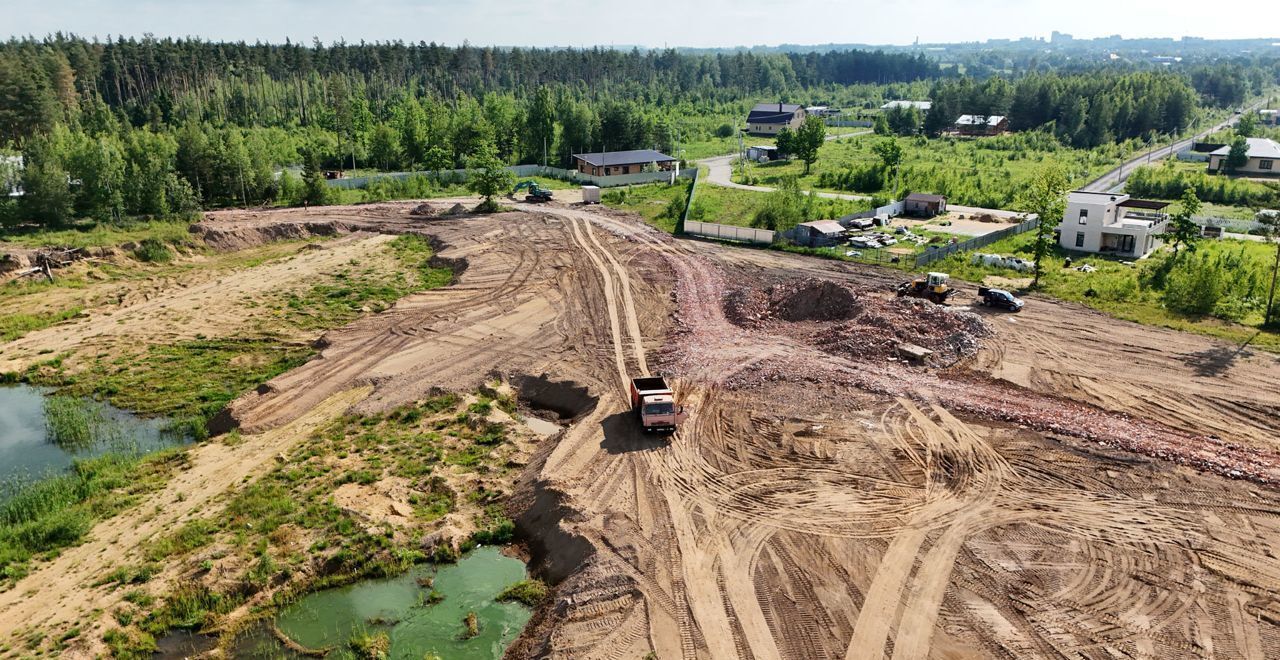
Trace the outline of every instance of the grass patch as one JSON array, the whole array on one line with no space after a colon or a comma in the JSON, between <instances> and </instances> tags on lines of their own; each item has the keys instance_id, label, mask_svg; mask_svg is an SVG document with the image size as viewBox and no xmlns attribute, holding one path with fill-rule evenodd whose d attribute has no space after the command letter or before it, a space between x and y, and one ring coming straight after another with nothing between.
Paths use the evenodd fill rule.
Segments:
<instances>
[{"instance_id":1,"label":"grass patch","mask_svg":"<svg viewBox=\"0 0 1280 660\"><path fill-rule=\"evenodd\" d=\"M146 556L148 560L156 562L163 560L172 556L186 553L204 546L211 542L217 527L210 521L202 519L195 519L186 524L176 532L162 537L150 543L146 550Z\"/></svg>"},{"instance_id":2,"label":"grass patch","mask_svg":"<svg viewBox=\"0 0 1280 660\"><path fill-rule=\"evenodd\" d=\"M314 352L309 346L295 346L268 339L228 339L196 340L153 346L135 353L124 354L111 361L96 361L87 371L72 375L62 367L34 372L26 379L30 382L59 387L60 394L103 398L116 407L147 415L165 415L173 420L175 430L203 440L205 423L234 398L268 380L305 362Z\"/></svg>"},{"instance_id":3,"label":"grass patch","mask_svg":"<svg viewBox=\"0 0 1280 660\"><path fill-rule=\"evenodd\" d=\"M5 485L0 493L0 582L8 586L28 573L33 558L79 543L97 520L113 515L134 503L145 494L161 487L169 475L186 456L177 450L167 450L143 457L117 453L76 461L70 472L36 481L14 482Z\"/></svg>"},{"instance_id":4,"label":"grass patch","mask_svg":"<svg viewBox=\"0 0 1280 660\"><path fill-rule=\"evenodd\" d=\"M1256 266L1265 261L1268 277L1270 260L1274 258L1275 246L1251 241L1202 241L1197 254L1212 258L1222 255L1237 256L1242 250L1245 261L1254 263L1253 305L1236 323L1207 316L1184 315L1166 308L1161 292L1142 282L1144 269L1154 268L1160 257L1156 256L1132 266L1125 265L1124 260L1094 255L1072 254L1057 247L1045 262L1040 288L1044 293L1061 299L1073 301L1129 321L1210 336L1238 344L1249 342L1249 346L1280 353L1280 333L1260 328L1262 318L1257 306L1259 296L1266 296ZM1017 279L1030 276L1009 270L970 263L971 254L958 254L935 263L930 269L950 273L953 277L979 283L991 275ZM1004 239L985 248L981 252L1031 257L1032 232ZM1064 267L1064 258L1072 256L1074 267L1086 263L1096 268L1095 272L1085 273ZM1228 293L1247 295L1233 287ZM1237 273L1246 269L1236 268Z\"/></svg>"},{"instance_id":5,"label":"grass patch","mask_svg":"<svg viewBox=\"0 0 1280 660\"><path fill-rule=\"evenodd\" d=\"M191 218L179 218L167 220L137 220L114 223L82 222L62 229L11 229L0 234L0 240L26 247L58 246L72 248L105 247L150 240L169 245L195 247L196 243L192 239L188 229L195 216Z\"/></svg>"},{"instance_id":6,"label":"grass patch","mask_svg":"<svg viewBox=\"0 0 1280 660\"><path fill-rule=\"evenodd\" d=\"M77 306L62 311L36 314L19 313L0 316L0 343L12 341L32 332L43 329L73 318L80 314L84 308Z\"/></svg>"},{"instance_id":7,"label":"grass patch","mask_svg":"<svg viewBox=\"0 0 1280 660\"><path fill-rule=\"evenodd\" d=\"M545 583L536 579L525 579L508 586L495 598L499 602L520 602L532 608L537 606L549 596L549 590Z\"/></svg>"}]
</instances>

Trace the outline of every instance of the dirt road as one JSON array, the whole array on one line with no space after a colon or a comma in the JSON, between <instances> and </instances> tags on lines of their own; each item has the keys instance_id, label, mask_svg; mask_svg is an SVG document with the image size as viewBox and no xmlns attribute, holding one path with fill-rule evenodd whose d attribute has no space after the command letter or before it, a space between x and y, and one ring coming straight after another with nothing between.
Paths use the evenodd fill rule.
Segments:
<instances>
[{"instance_id":1,"label":"dirt road","mask_svg":"<svg viewBox=\"0 0 1280 660\"><path fill-rule=\"evenodd\" d=\"M1280 476L1280 362L1203 338L1123 323L1074 305L1033 298L1020 316L956 316L958 330L938 331L945 312L923 312L887 295L897 276L863 266L673 239L618 211L556 204L482 218L415 220L402 204L244 216L221 214L208 223L245 237L268 227L329 221L351 230L424 233L440 241L438 256L463 267L454 286L405 297L392 308L327 335L321 356L234 403L229 416L254 438L276 438L347 398L356 410L381 410L422 396L433 387L466 390L497 371L520 385L526 405L553 410L572 422L531 467L514 512L540 571L556 584L555 596L509 653L509 657L637 658L653 650L661 658L1192 657L1266 658L1280 654L1280 547L1280 492L1265 484ZM693 417L670 439L639 434L623 397L627 377L648 371L670 374ZM916 337L959 361L916 367L891 358L894 340ZM27 579L37 584L54 570L68 572L61 598L73 600L91 572L73 561L47 565ZM41 612L0 600L0 621Z\"/></svg>"}]
</instances>

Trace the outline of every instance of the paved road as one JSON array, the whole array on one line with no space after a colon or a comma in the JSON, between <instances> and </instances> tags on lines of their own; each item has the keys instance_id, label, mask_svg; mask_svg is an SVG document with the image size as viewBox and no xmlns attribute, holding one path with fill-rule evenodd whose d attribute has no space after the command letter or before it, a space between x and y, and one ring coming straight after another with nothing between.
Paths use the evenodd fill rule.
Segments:
<instances>
[{"instance_id":1,"label":"paved road","mask_svg":"<svg viewBox=\"0 0 1280 660\"><path fill-rule=\"evenodd\" d=\"M1191 146L1193 142L1210 134L1234 125L1243 115L1235 115L1213 127L1193 136L1139 155L1082 187L1081 190L1093 192L1106 192L1114 190L1124 183L1133 169L1142 164L1169 156ZM1246 112L1252 112L1264 105L1262 100L1247 108Z\"/></svg>"},{"instance_id":2,"label":"paved road","mask_svg":"<svg viewBox=\"0 0 1280 660\"><path fill-rule=\"evenodd\" d=\"M732 181L732 162L737 158L738 154L734 153L701 160L697 162L708 167L709 173L706 182L716 186L761 192L773 192L775 188L764 186L751 186L737 183ZM823 198L851 200L855 201L870 200L871 196L820 192L816 195ZM827 136L825 140L830 141L869 134L874 131L868 130Z\"/></svg>"}]
</instances>

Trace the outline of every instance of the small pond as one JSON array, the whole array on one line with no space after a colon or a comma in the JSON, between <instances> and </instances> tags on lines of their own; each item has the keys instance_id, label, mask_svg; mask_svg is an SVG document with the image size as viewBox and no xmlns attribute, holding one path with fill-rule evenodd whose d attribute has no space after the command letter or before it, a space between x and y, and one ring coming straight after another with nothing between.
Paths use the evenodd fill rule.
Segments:
<instances>
[{"instance_id":1,"label":"small pond","mask_svg":"<svg viewBox=\"0 0 1280 660\"><path fill-rule=\"evenodd\" d=\"M384 632L390 639L390 658L420 660L430 652L449 660L490 660L500 658L531 617L531 609L521 604L496 602L495 597L506 587L527 577L524 563L504 555L495 547L481 547L469 553L454 565L420 565L397 577L372 580L310 594L282 611L275 621L280 630L292 640L311 649L332 648L329 658L355 657L348 643L354 635ZM259 629L239 639L234 653L239 657L283 657L283 646L265 630ZM464 639L467 612L475 612L478 623L478 635ZM427 596L435 590L444 599L431 604ZM424 585L428 578L433 580L430 587Z\"/></svg>"},{"instance_id":2,"label":"small pond","mask_svg":"<svg viewBox=\"0 0 1280 660\"><path fill-rule=\"evenodd\" d=\"M37 478L65 471L76 459L97 456L110 451L148 452L182 443L183 439L164 432L169 420L162 418L144 419L101 402L71 397L56 397L39 388L24 385L0 386L0 484Z\"/></svg>"}]
</instances>

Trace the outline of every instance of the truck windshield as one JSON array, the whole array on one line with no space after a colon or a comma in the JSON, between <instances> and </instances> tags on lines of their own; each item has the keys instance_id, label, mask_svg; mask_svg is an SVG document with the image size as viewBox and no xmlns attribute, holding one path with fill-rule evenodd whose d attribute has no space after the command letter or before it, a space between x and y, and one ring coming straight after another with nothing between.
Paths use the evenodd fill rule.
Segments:
<instances>
[{"instance_id":1,"label":"truck windshield","mask_svg":"<svg viewBox=\"0 0 1280 660\"><path fill-rule=\"evenodd\" d=\"M656 403L654 404L649 404L644 406L643 411L645 415L665 415L674 413L674 404L670 403Z\"/></svg>"}]
</instances>

